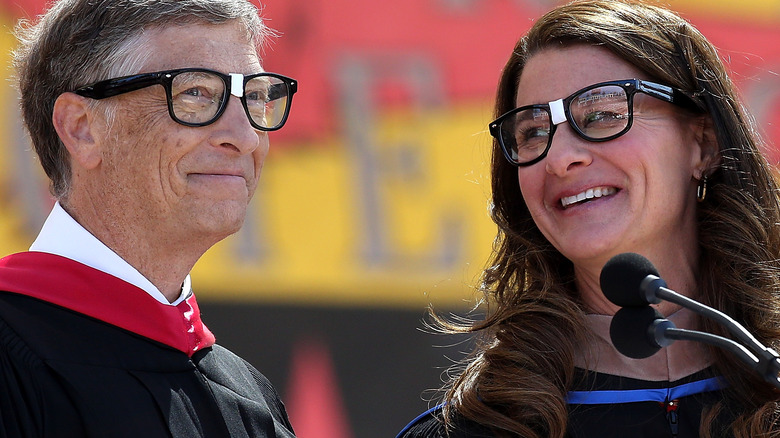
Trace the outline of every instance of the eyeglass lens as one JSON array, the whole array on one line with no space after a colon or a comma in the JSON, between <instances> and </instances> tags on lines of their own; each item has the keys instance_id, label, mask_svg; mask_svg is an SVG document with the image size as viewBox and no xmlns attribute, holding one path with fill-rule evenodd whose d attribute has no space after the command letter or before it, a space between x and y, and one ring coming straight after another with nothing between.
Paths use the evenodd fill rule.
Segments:
<instances>
[{"instance_id":1,"label":"eyeglass lens","mask_svg":"<svg viewBox=\"0 0 780 438\"><path fill-rule=\"evenodd\" d=\"M171 85L171 102L173 114L179 121L189 124L201 124L210 123L217 117L224 100L228 97L225 81L220 77L212 73L201 71L193 71L179 73L173 79ZM288 104L289 94L288 87L281 79L271 76L257 76L247 81L244 88L244 101L247 114L255 124L265 128L274 128L282 122Z\"/></svg>"},{"instance_id":2,"label":"eyeglass lens","mask_svg":"<svg viewBox=\"0 0 780 438\"><path fill-rule=\"evenodd\" d=\"M600 140L619 135L628 128L630 116L629 100L625 88L615 85L607 85L585 90L567 100L569 105L567 116L576 133L587 140ZM551 139L551 134L554 130L549 106L534 106L520 110L503 120L499 130L502 144L514 161L523 164L534 160L545 152Z\"/></svg>"}]
</instances>

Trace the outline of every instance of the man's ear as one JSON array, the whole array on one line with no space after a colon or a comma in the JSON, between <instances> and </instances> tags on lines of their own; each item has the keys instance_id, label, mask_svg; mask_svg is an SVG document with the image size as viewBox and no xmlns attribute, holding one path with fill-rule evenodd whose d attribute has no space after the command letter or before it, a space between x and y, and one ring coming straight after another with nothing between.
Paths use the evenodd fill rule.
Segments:
<instances>
[{"instance_id":1,"label":"man's ear","mask_svg":"<svg viewBox=\"0 0 780 438\"><path fill-rule=\"evenodd\" d=\"M712 118L708 115L704 115L696 118L694 121L694 133L698 151L697 155L694 159L698 161L694 176L697 180L704 176L710 175L719 167L721 159L719 146Z\"/></svg>"},{"instance_id":2,"label":"man's ear","mask_svg":"<svg viewBox=\"0 0 780 438\"><path fill-rule=\"evenodd\" d=\"M62 93L56 100L53 111L52 120L55 130L71 156L73 164L86 169L92 169L99 165L102 159L101 150L93 135L94 120L88 108L88 99L71 92Z\"/></svg>"}]
</instances>

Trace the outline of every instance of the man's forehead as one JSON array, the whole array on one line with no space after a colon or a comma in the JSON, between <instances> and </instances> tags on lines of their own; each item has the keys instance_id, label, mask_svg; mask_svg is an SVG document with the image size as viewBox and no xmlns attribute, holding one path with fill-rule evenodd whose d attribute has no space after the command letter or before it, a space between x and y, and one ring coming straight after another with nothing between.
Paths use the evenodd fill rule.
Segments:
<instances>
[{"instance_id":1,"label":"man's forehead","mask_svg":"<svg viewBox=\"0 0 780 438\"><path fill-rule=\"evenodd\" d=\"M245 74L264 72L258 49L243 25L237 19L223 24L196 23L184 24L168 24L145 31L144 40L148 43L140 45L139 50L148 50L151 54L144 64L144 71L157 71L184 68L205 68L227 73L235 72Z\"/></svg>"}]
</instances>

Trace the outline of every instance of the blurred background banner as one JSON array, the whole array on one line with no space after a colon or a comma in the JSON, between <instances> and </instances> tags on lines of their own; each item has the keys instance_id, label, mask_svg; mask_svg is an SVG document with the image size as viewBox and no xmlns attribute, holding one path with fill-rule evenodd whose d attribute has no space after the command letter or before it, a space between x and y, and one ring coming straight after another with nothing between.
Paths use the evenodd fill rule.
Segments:
<instances>
[{"instance_id":1,"label":"blurred background banner","mask_svg":"<svg viewBox=\"0 0 780 438\"><path fill-rule=\"evenodd\" d=\"M493 116L491 105L499 74L516 40L538 16L559 2L540 0L397 0L389 3L351 0L266 0L262 5L267 24L279 34L264 51L264 68L299 79L300 85L287 126L271 135L271 151L243 230L213 248L198 263L191 275L206 321L221 343L249 360L272 380L285 398L293 424L301 438L392 437L405 423L427 407L448 366L468 349L468 339L431 335L423 323L426 305L463 314L475 304L474 290L489 255L496 228L488 218L490 138L486 128ZM780 156L773 145L780 145L780 1L676 0L665 3L693 22L720 50L768 143L767 156L777 165ZM16 92L12 85L9 53L16 44L10 32L17 19L34 17L44 9L44 0L0 0L4 78L0 88L0 167L0 251L3 255L27 249L53 203L19 118Z\"/></svg>"}]
</instances>

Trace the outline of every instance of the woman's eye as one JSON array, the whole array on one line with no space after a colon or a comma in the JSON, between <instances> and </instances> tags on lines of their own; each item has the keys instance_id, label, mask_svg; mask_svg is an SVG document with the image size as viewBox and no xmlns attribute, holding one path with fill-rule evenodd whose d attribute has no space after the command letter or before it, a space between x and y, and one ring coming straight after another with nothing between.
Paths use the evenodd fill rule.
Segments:
<instances>
[{"instance_id":1,"label":"woman's eye","mask_svg":"<svg viewBox=\"0 0 780 438\"><path fill-rule=\"evenodd\" d=\"M521 142L525 142L541 137L545 137L549 136L549 129L541 127L531 127L522 130L519 134L518 138Z\"/></svg>"},{"instance_id":2,"label":"woman's eye","mask_svg":"<svg viewBox=\"0 0 780 438\"><path fill-rule=\"evenodd\" d=\"M622 121L626 119L627 116L625 114L606 111L599 111L597 112L588 113L583 120L583 128L593 124L606 124L618 122L623 123Z\"/></svg>"}]
</instances>

